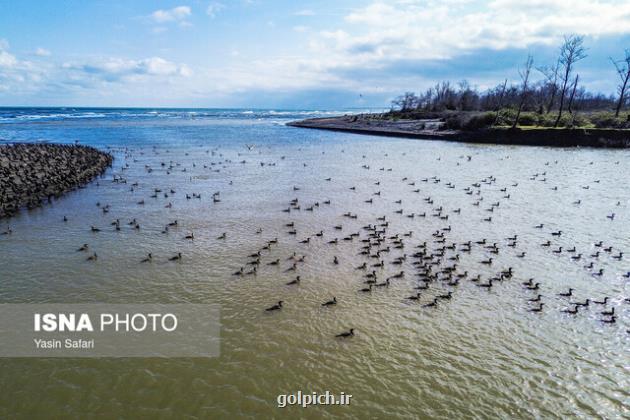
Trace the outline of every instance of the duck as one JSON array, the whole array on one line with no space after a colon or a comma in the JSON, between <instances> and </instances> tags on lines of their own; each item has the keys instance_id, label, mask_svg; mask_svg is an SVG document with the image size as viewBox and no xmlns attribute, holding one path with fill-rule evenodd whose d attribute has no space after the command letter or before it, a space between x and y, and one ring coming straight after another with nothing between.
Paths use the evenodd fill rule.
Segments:
<instances>
[{"instance_id":1,"label":"duck","mask_svg":"<svg viewBox=\"0 0 630 420\"><path fill-rule=\"evenodd\" d=\"M346 338L354 336L354 329L350 327L349 331L346 331L336 335L335 337L340 338Z\"/></svg>"},{"instance_id":2,"label":"duck","mask_svg":"<svg viewBox=\"0 0 630 420\"><path fill-rule=\"evenodd\" d=\"M80 252L87 251L89 247L90 246L86 243L81 246L81 247L77 249L77 252Z\"/></svg>"},{"instance_id":3,"label":"duck","mask_svg":"<svg viewBox=\"0 0 630 420\"><path fill-rule=\"evenodd\" d=\"M336 297L333 297L333 299L323 303L322 302L321 306L329 307L328 306L336 305L337 304L337 300Z\"/></svg>"},{"instance_id":4,"label":"duck","mask_svg":"<svg viewBox=\"0 0 630 420\"><path fill-rule=\"evenodd\" d=\"M175 261L180 260L182 259L182 255L181 252L178 252L178 254L170 258L169 257L169 261Z\"/></svg>"},{"instance_id":5,"label":"duck","mask_svg":"<svg viewBox=\"0 0 630 420\"><path fill-rule=\"evenodd\" d=\"M540 302L542 297L541 293L540 295L539 293L536 298L534 298L528 299L528 302Z\"/></svg>"},{"instance_id":6,"label":"duck","mask_svg":"<svg viewBox=\"0 0 630 420\"><path fill-rule=\"evenodd\" d=\"M96 261L98 257L96 253L96 252L94 253L85 259L88 261Z\"/></svg>"},{"instance_id":7,"label":"duck","mask_svg":"<svg viewBox=\"0 0 630 420\"><path fill-rule=\"evenodd\" d=\"M530 307L529 312L541 312L543 310L544 302L541 302L538 307L531 308Z\"/></svg>"},{"instance_id":8,"label":"duck","mask_svg":"<svg viewBox=\"0 0 630 420\"><path fill-rule=\"evenodd\" d=\"M558 296L567 297L571 297L574 290L573 288L569 288L568 291L569 292L562 292L558 294Z\"/></svg>"},{"instance_id":9,"label":"duck","mask_svg":"<svg viewBox=\"0 0 630 420\"><path fill-rule=\"evenodd\" d=\"M406 298L408 300L413 300L415 301L420 299L421 292L417 292L416 295L412 295Z\"/></svg>"},{"instance_id":10,"label":"duck","mask_svg":"<svg viewBox=\"0 0 630 420\"><path fill-rule=\"evenodd\" d=\"M283 302L281 299L278 303L272 306L265 309L265 311L269 312L274 311L281 310L283 306Z\"/></svg>"},{"instance_id":11,"label":"duck","mask_svg":"<svg viewBox=\"0 0 630 420\"><path fill-rule=\"evenodd\" d=\"M595 300L591 301L595 304L606 305L609 298L607 296L601 301Z\"/></svg>"},{"instance_id":12,"label":"duck","mask_svg":"<svg viewBox=\"0 0 630 420\"><path fill-rule=\"evenodd\" d=\"M141 259L141 263L144 263L152 261L152 254L150 253L148 253L147 257L142 260Z\"/></svg>"},{"instance_id":13,"label":"duck","mask_svg":"<svg viewBox=\"0 0 630 420\"><path fill-rule=\"evenodd\" d=\"M448 291L448 293L446 294L437 295L436 297L440 299L451 299L452 297L452 291Z\"/></svg>"},{"instance_id":14,"label":"duck","mask_svg":"<svg viewBox=\"0 0 630 420\"><path fill-rule=\"evenodd\" d=\"M612 315L609 319L602 319L601 322L606 323L615 323L616 321L616 316Z\"/></svg>"},{"instance_id":15,"label":"duck","mask_svg":"<svg viewBox=\"0 0 630 420\"><path fill-rule=\"evenodd\" d=\"M572 308L566 309L561 310L561 312L571 314L577 314L578 312L578 306L576 305L571 309Z\"/></svg>"},{"instance_id":16,"label":"duck","mask_svg":"<svg viewBox=\"0 0 630 420\"><path fill-rule=\"evenodd\" d=\"M359 289L359 292L365 292L363 293L371 292L372 290L373 284L369 284L369 287L365 288Z\"/></svg>"},{"instance_id":17,"label":"duck","mask_svg":"<svg viewBox=\"0 0 630 420\"><path fill-rule=\"evenodd\" d=\"M438 305L438 298L433 298L435 299L431 302L423 305L422 306L426 308L435 307Z\"/></svg>"},{"instance_id":18,"label":"duck","mask_svg":"<svg viewBox=\"0 0 630 420\"><path fill-rule=\"evenodd\" d=\"M601 311L600 313L601 315L610 316L614 315L615 311L615 309L614 307L609 310Z\"/></svg>"},{"instance_id":19,"label":"duck","mask_svg":"<svg viewBox=\"0 0 630 420\"><path fill-rule=\"evenodd\" d=\"M299 275L295 279L285 284L288 285L294 285L299 284L301 280Z\"/></svg>"}]
</instances>

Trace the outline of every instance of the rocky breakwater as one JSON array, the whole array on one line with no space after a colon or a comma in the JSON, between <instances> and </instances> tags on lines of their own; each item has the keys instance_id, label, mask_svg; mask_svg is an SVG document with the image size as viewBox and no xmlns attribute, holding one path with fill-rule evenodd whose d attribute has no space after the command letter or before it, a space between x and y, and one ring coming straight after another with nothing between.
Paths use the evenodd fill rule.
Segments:
<instances>
[{"instance_id":1,"label":"rocky breakwater","mask_svg":"<svg viewBox=\"0 0 630 420\"><path fill-rule=\"evenodd\" d=\"M113 163L113 157L109 154L88 146L76 145L42 144L9 144L0 146L0 218L14 216L23 206L30 209L41 206L45 202L84 185L105 171Z\"/></svg>"}]
</instances>

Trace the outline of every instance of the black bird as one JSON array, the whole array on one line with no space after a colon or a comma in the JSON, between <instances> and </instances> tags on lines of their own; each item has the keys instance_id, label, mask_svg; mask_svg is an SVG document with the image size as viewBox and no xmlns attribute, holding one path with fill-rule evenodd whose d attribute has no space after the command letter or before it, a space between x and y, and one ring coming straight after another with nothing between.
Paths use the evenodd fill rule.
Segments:
<instances>
[{"instance_id":1,"label":"black bird","mask_svg":"<svg viewBox=\"0 0 630 420\"><path fill-rule=\"evenodd\" d=\"M282 308L283 302L284 301L278 301L278 303L277 304L272 306L265 309L265 311L271 312L272 311L280 310Z\"/></svg>"},{"instance_id":2,"label":"black bird","mask_svg":"<svg viewBox=\"0 0 630 420\"><path fill-rule=\"evenodd\" d=\"M294 285L299 284L301 279L300 280L300 276L297 276L295 279L285 284L290 285Z\"/></svg>"},{"instance_id":3,"label":"black bird","mask_svg":"<svg viewBox=\"0 0 630 420\"><path fill-rule=\"evenodd\" d=\"M557 294L560 296L567 297L568 297L572 296L572 292L575 290L571 288L569 288L568 292L562 293Z\"/></svg>"},{"instance_id":4,"label":"black bird","mask_svg":"<svg viewBox=\"0 0 630 420\"><path fill-rule=\"evenodd\" d=\"M352 327L349 331L340 333L341 334L337 334L335 337L341 338L345 338L349 337L354 336L354 330Z\"/></svg>"},{"instance_id":5,"label":"black bird","mask_svg":"<svg viewBox=\"0 0 630 420\"><path fill-rule=\"evenodd\" d=\"M170 258L169 261L175 261L180 260L182 259L182 255L180 251L178 254Z\"/></svg>"},{"instance_id":6,"label":"black bird","mask_svg":"<svg viewBox=\"0 0 630 420\"><path fill-rule=\"evenodd\" d=\"M423 307L429 308L430 307L436 307L438 303L438 298L433 298L435 299L431 302L423 305Z\"/></svg>"},{"instance_id":7,"label":"black bird","mask_svg":"<svg viewBox=\"0 0 630 420\"><path fill-rule=\"evenodd\" d=\"M539 305L539 307L537 307L529 309L529 312L541 312L543 308L544 304L542 301Z\"/></svg>"},{"instance_id":8,"label":"black bird","mask_svg":"<svg viewBox=\"0 0 630 420\"><path fill-rule=\"evenodd\" d=\"M150 253L148 253L147 257L140 261L143 263L149 262L152 261L152 254Z\"/></svg>"},{"instance_id":9,"label":"black bird","mask_svg":"<svg viewBox=\"0 0 630 420\"><path fill-rule=\"evenodd\" d=\"M576 305L571 309L572 308L566 309L561 310L561 312L567 313L570 314L577 314L578 312L578 306Z\"/></svg>"},{"instance_id":10,"label":"black bird","mask_svg":"<svg viewBox=\"0 0 630 420\"><path fill-rule=\"evenodd\" d=\"M337 303L336 297L333 297L333 299L321 304L323 306L329 306L336 305Z\"/></svg>"}]
</instances>

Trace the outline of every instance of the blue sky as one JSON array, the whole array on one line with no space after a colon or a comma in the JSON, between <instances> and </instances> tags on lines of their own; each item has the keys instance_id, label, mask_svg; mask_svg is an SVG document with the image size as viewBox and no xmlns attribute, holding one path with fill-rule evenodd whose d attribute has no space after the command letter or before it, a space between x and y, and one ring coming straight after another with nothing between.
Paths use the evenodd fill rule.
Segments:
<instances>
[{"instance_id":1,"label":"blue sky","mask_svg":"<svg viewBox=\"0 0 630 420\"><path fill-rule=\"evenodd\" d=\"M465 80L482 90L495 85L507 77L512 82L518 82L518 67L531 52L537 66L553 64L563 34L584 34L589 56L576 67L587 90L614 93L617 77L608 57L622 58L624 48L630 48L630 2L626 0L477 0L317 1L308 2L251 0L217 1L20 1L0 1L0 106L134 106L303 108L386 107L392 98L406 90L421 91L441 80Z\"/></svg>"}]
</instances>

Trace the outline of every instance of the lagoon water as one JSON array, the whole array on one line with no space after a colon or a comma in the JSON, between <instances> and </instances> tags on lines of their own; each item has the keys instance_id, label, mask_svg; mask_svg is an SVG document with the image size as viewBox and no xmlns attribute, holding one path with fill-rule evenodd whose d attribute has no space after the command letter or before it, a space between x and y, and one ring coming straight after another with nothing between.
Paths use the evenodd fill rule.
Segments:
<instances>
[{"instance_id":1,"label":"lagoon water","mask_svg":"<svg viewBox=\"0 0 630 420\"><path fill-rule=\"evenodd\" d=\"M221 307L221 356L207 359L0 359L0 418L82 417L179 418L301 417L306 418L509 418L626 417L630 415L630 308L630 280L623 275L630 270L630 150L528 148L395 139L286 127L284 122L328 113L248 110L1 109L0 142L42 141L89 144L115 154L114 166L101 179L46 206L0 222L0 232L10 226L13 234L0 236L0 302L5 303L215 303ZM472 240L471 253L446 249L446 258L460 254L456 272L469 274L456 287L436 280L416 304L406 300L418 284L411 256L425 240L429 249ZM384 253L385 269L378 269L379 282L403 269L406 275L371 293L359 293L366 279L356 265L380 261L358 255L368 232L361 229L384 215L389 222L387 236L413 231L413 237L404 238L405 248ZM324 392L353 394L350 406L276 407L278 394ZM251 254L276 237L279 243L263 254L257 276L233 276ZM609 298L608 305L591 304L574 315L561 312L570 302L557 294L575 288L571 302ZM483 283L510 266L515 274L486 290L470 279L480 274ZM434 308L421 308L435 296L451 290L453 297ZM295 272L286 272L293 252L306 256ZM86 242L99 259L92 263L76 249ZM527 311L537 306L526 301L540 293L545 306L541 313ZM617 323L604 323L600 311L615 307ZM444 244L436 243L433 232L451 226ZM269 315L263 310L280 299L285 302L283 310ZM475 243L484 238L499 247L498 255ZM541 283L538 293L522 286L529 277ZM341 341L333 336L352 327L356 336ZM296 197L302 205L300 211L283 212ZM151 199L154 188L177 193ZM335 295L339 303L328 309L320 305ZM163 235L164 226L176 219L179 225ZM362 234L351 242L341 240L354 231ZM408 257L401 265L389 264L406 253ZM288 234L288 222L295 222L296 235ZM300 286L286 286L298 273ZM182 262L167 261L181 251ZM448 220L433 216L439 207ZM150 252L154 262L139 263ZM140 230L126 224L136 218ZM111 206L104 214L96 203ZM110 225L120 218L120 232ZM280 258L279 267L266 264ZM492 265L479 264L492 256ZM111 182L122 176L128 183ZM194 241L183 239L193 231ZM211 198L220 191L218 204ZM350 211L357 219L342 216Z\"/></svg>"}]
</instances>

